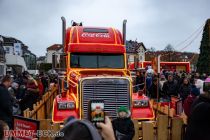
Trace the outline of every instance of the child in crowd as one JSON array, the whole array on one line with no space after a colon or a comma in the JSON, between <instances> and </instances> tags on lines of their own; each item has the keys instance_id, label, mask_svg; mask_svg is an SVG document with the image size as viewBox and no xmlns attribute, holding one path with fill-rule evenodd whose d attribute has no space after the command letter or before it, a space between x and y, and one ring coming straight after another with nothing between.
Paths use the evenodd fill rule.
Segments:
<instances>
[{"instance_id":1,"label":"child in crowd","mask_svg":"<svg viewBox=\"0 0 210 140\"><path fill-rule=\"evenodd\" d=\"M118 109L118 118L117 118L112 121L113 129L115 134L116 140L132 140L133 137L135 133L134 126L134 125L130 117L130 112L126 107L122 106Z\"/></svg>"}]
</instances>

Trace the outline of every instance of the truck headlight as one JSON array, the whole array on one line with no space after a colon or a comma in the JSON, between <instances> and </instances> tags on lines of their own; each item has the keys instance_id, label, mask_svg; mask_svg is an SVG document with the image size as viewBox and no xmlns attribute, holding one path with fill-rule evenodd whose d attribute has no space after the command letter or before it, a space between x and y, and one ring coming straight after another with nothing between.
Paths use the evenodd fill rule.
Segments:
<instances>
[{"instance_id":1,"label":"truck headlight","mask_svg":"<svg viewBox=\"0 0 210 140\"><path fill-rule=\"evenodd\" d=\"M58 102L58 109L61 110L65 110L69 109L70 110L75 109L75 103L73 102Z\"/></svg>"},{"instance_id":2,"label":"truck headlight","mask_svg":"<svg viewBox=\"0 0 210 140\"><path fill-rule=\"evenodd\" d=\"M148 107L149 105L149 101L147 100L134 100L133 103L133 107L138 108L144 107Z\"/></svg>"}]
</instances>

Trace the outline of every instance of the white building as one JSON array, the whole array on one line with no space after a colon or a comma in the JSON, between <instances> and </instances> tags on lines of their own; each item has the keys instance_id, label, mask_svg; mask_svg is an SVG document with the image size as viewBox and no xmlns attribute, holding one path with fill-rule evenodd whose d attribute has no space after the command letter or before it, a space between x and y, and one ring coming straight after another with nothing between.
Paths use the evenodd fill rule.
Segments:
<instances>
[{"instance_id":1,"label":"white building","mask_svg":"<svg viewBox=\"0 0 210 140\"><path fill-rule=\"evenodd\" d=\"M6 74L6 65L5 52L3 46L3 39L0 35L0 80L2 76Z\"/></svg>"},{"instance_id":2,"label":"white building","mask_svg":"<svg viewBox=\"0 0 210 140\"><path fill-rule=\"evenodd\" d=\"M16 39L15 38L2 36L3 40L3 46L6 54L5 55L7 68L7 72L13 73L15 70L15 73L24 72L22 71L27 70L26 64L24 58L22 57L23 53L22 46L22 42Z\"/></svg>"},{"instance_id":3,"label":"white building","mask_svg":"<svg viewBox=\"0 0 210 140\"><path fill-rule=\"evenodd\" d=\"M53 44L55 45L51 45L51 46L47 48L46 61L46 63L52 63L52 58L53 54L55 54L60 52L62 48L62 45L60 44Z\"/></svg>"},{"instance_id":4,"label":"white building","mask_svg":"<svg viewBox=\"0 0 210 140\"><path fill-rule=\"evenodd\" d=\"M137 50L139 61L140 62L146 61L145 60L145 55L146 49L143 43L141 43Z\"/></svg>"},{"instance_id":5,"label":"white building","mask_svg":"<svg viewBox=\"0 0 210 140\"><path fill-rule=\"evenodd\" d=\"M145 55L146 49L143 43L141 42L139 43L135 41L130 41L132 40L128 41L127 40L126 47L126 51L128 59L128 64L134 63L135 59L138 59L135 61L141 62L145 61Z\"/></svg>"}]
</instances>

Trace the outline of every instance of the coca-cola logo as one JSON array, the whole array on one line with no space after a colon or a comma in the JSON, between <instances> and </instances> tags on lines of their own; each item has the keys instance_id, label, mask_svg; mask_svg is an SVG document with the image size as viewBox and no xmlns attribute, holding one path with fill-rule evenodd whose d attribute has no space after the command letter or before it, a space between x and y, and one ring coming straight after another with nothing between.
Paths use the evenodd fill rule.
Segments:
<instances>
[{"instance_id":1,"label":"coca-cola logo","mask_svg":"<svg viewBox=\"0 0 210 140\"><path fill-rule=\"evenodd\" d=\"M110 37L109 33L82 33L82 35L80 36L84 37L97 38L110 38Z\"/></svg>"}]
</instances>

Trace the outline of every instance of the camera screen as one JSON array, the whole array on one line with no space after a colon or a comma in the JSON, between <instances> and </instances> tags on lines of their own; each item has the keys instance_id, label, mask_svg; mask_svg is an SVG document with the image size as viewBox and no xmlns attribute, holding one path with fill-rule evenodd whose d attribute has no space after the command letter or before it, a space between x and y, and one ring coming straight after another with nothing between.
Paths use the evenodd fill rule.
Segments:
<instances>
[{"instance_id":1,"label":"camera screen","mask_svg":"<svg viewBox=\"0 0 210 140\"><path fill-rule=\"evenodd\" d=\"M103 103L97 102L99 103L91 103L91 121L95 122L99 122L104 121L104 103Z\"/></svg>"}]
</instances>

